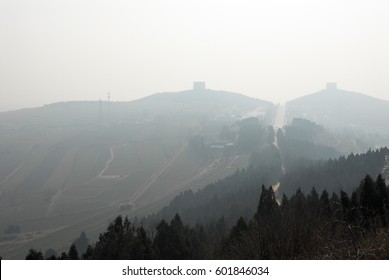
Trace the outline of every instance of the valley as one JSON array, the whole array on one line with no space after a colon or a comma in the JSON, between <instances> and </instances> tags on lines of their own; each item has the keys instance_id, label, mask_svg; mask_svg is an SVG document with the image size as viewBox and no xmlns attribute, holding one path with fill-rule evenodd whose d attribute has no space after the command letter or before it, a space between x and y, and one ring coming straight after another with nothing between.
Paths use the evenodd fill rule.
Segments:
<instances>
[{"instance_id":1,"label":"valley","mask_svg":"<svg viewBox=\"0 0 389 280\"><path fill-rule=\"evenodd\" d=\"M304 105L305 111L298 111L293 102L282 105L249 98L239 94L205 89L195 89L174 93L160 93L130 103L112 102L68 102L48 105L44 107L1 113L0 132L0 256L11 259L22 259L30 247L45 251L52 248L59 252L67 250L70 244L84 231L93 242L113 218L118 215L139 219L151 216L152 221L165 217L170 219L174 210L162 211L186 191L199 192L229 176L241 176L253 168L257 170L258 184L272 184L279 204L283 193L292 194L298 185L307 189L299 179L300 172L314 167L319 176L325 176L320 168L315 165L316 161L337 160L339 156L365 152L370 148L382 147L389 142L385 133L377 137L367 131L351 130L348 125L344 131L339 131L339 126L325 126L302 117L316 111L312 96L307 96L311 107ZM232 204L229 215L237 219L240 212L248 219L253 210L238 205L234 212ZM217 190L215 196L229 200L240 187L235 185L231 190ZM374 164L373 174L379 168L385 176L388 172L387 157L384 165L378 157ZM19 232L5 233L10 228L18 228ZM343 181L351 188L356 181ZM256 198L250 196L250 205L255 204ZM207 218L211 222L215 217L211 215ZM331 91L326 97L333 98ZM205 200L204 205L212 202ZM321 98L319 104L325 104ZM305 178L310 179L310 172Z\"/></svg>"},{"instance_id":2,"label":"valley","mask_svg":"<svg viewBox=\"0 0 389 280\"><path fill-rule=\"evenodd\" d=\"M219 133L223 125L231 125L240 118L231 116L237 112L243 114L255 107L265 112L271 108L267 103L258 107L258 103L244 103L240 109L236 105L233 114L227 105L208 111L196 104L179 118L174 116L181 108L172 101L145 115L143 111L139 112L137 103L127 105L128 109L123 109L123 104L104 104L105 120L101 121L90 119L91 114L97 114L97 110L84 114L93 107L86 103L84 110L68 109L74 113L79 112L83 125L75 125L72 118L64 118L58 121L64 125L49 125L53 108L42 108L37 114L42 114L24 129L24 119L18 119L20 114L27 114L23 111L12 117L16 124L12 127L0 129L0 159L2 166L11 171L0 176L0 233L10 225L16 225L21 228L21 232L14 235L1 235L0 248L1 255L7 258L22 258L28 248L35 246L47 251L49 245L57 250L63 250L83 231L87 232L89 238L95 239L110 219L119 213L133 217L149 215L158 210L182 191L189 189L195 190L233 173L236 169L248 166L248 157L242 154L225 155L214 143L219 142ZM207 143L196 152L192 139L201 136ZM19 161L4 161L7 156ZM79 104L62 104L71 107ZM165 108L169 108L169 114L166 113ZM152 107L155 103L147 104Z\"/></svg>"}]
</instances>

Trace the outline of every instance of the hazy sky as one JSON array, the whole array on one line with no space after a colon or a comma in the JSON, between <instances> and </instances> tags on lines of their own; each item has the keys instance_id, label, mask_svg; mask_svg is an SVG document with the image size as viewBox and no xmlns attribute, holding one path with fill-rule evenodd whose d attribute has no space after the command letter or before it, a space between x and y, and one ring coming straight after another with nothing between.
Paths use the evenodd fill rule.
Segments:
<instances>
[{"instance_id":1,"label":"hazy sky","mask_svg":"<svg viewBox=\"0 0 389 280\"><path fill-rule=\"evenodd\" d=\"M105 99L109 90L114 101L132 100L158 92L177 91L191 88L194 80L205 80L208 88L228 90L275 102L288 100L317 91L325 87L326 82L338 82L339 88L362 92L389 101L389 1L359 0L269 0L265 1L257 0L119 0L0 0L0 111L35 106L60 101Z\"/></svg>"}]
</instances>

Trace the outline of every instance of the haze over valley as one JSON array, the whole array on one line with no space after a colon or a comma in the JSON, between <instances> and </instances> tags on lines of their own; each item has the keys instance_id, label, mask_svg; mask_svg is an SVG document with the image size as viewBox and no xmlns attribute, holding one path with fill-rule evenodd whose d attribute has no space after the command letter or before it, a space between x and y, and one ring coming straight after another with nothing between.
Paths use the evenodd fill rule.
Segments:
<instances>
[{"instance_id":1,"label":"haze over valley","mask_svg":"<svg viewBox=\"0 0 389 280\"><path fill-rule=\"evenodd\" d=\"M131 102L66 102L47 105L41 107L1 113L0 132L0 204L1 256L8 258L23 258L29 248L65 250L83 230L93 241L112 218L119 215L140 219L156 213L182 192L202 190L205 186L232 175L238 170L255 167L264 172L259 178L258 185L275 186L279 197L284 193L292 194L298 185L291 184L298 161L302 168L318 160L336 159L340 156L352 153L361 153L387 145L389 140L384 121L389 119L385 113L389 111L389 103L360 94L337 90L332 83L328 85L326 90L280 105L230 92L207 89L204 82L194 82L193 89L171 93L159 93ZM227 220L231 220L230 227L243 213L248 219L255 209L238 210ZM356 99L363 100L363 108L370 108L370 114L361 119L360 107L355 106ZM360 169L376 173L384 169L387 163L384 155L384 161L377 162L377 169ZM358 183L363 174L357 174L356 180L347 183L349 188ZM203 221L211 222L224 213L215 211L213 217ZM159 214L155 217L171 219L173 212L167 216ZM11 226L19 229L14 233L8 233ZM254 208L258 198L252 195ZM347 115L340 117L343 108ZM227 190L219 196L229 195ZM353 105L345 109L345 103ZM304 187L300 181L298 187Z\"/></svg>"},{"instance_id":2,"label":"haze over valley","mask_svg":"<svg viewBox=\"0 0 389 280\"><path fill-rule=\"evenodd\" d=\"M157 210L180 192L187 189L197 189L232 173L248 164L248 155L235 152L235 138L219 138L223 126L229 126L239 121L244 114L254 114L264 122L271 117L273 107L271 103L228 92L199 89L175 93L160 93L131 103L101 102L68 102L49 105L43 107L2 113L1 140L1 224L3 232L10 224L19 224L24 231L14 240L3 239L3 250L9 247L16 247L32 241L45 242L42 237L58 238L59 243L66 247L73 237L69 232L77 233L81 230L101 230L110 217L119 213L143 216Z\"/></svg>"},{"instance_id":3,"label":"haze over valley","mask_svg":"<svg viewBox=\"0 0 389 280\"><path fill-rule=\"evenodd\" d=\"M239 0L147 0L82 0L53 1L1 0L0 8L0 259L205 259L389 259L389 125L389 55L389 1L281 0L271 1Z\"/></svg>"}]
</instances>

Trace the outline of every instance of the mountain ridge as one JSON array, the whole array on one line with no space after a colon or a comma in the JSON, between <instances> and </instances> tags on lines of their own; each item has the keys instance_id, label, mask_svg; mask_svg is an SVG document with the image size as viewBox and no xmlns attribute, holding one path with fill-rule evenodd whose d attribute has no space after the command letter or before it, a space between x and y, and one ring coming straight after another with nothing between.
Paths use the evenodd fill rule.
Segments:
<instances>
[{"instance_id":1,"label":"mountain ridge","mask_svg":"<svg viewBox=\"0 0 389 280\"><path fill-rule=\"evenodd\" d=\"M43 123L47 122L51 125L55 125L56 122L61 125L72 125L79 123L84 125L108 121L114 121L151 119L164 115L206 115L211 117L216 115L227 114L238 116L257 108L263 108L263 113L275 105L271 102L249 97L242 94L227 91L206 89L202 90L191 89L177 92L165 92L157 93L132 101L65 101L48 104L38 107L21 109L10 111L0 112L0 126L6 126L17 123Z\"/></svg>"},{"instance_id":2,"label":"mountain ridge","mask_svg":"<svg viewBox=\"0 0 389 280\"><path fill-rule=\"evenodd\" d=\"M327 85L327 88L311 94L289 101L286 105L288 115L292 118L305 118L323 125L338 129L355 129L371 133L378 133L389 134L389 130L387 126L387 120L389 120L389 101L384 100L373 97L357 92L338 89L336 86Z\"/></svg>"}]
</instances>

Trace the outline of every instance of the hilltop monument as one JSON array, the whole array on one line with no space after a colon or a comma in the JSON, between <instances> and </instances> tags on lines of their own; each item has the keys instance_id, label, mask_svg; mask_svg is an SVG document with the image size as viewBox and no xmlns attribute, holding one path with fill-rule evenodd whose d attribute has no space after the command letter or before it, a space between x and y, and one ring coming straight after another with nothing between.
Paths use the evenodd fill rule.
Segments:
<instances>
[{"instance_id":1,"label":"hilltop monument","mask_svg":"<svg viewBox=\"0 0 389 280\"><path fill-rule=\"evenodd\" d=\"M193 90L196 91L204 91L206 89L205 86L205 81L197 81L193 82Z\"/></svg>"},{"instance_id":2,"label":"hilltop monument","mask_svg":"<svg viewBox=\"0 0 389 280\"><path fill-rule=\"evenodd\" d=\"M336 91L337 89L337 83L335 82L329 82L328 84L327 82L326 90L331 91Z\"/></svg>"}]
</instances>

